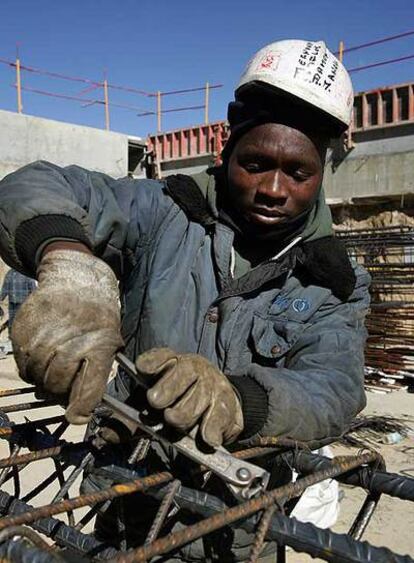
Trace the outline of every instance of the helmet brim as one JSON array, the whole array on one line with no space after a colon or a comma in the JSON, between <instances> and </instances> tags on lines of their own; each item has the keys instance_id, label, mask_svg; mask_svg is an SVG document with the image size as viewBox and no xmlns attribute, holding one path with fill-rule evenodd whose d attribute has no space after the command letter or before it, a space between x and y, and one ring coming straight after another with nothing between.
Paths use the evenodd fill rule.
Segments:
<instances>
[{"instance_id":1,"label":"helmet brim","mask_svg":"<svg viewBox=\"0 0 414 563\"><path fill-rule=\"evenodd\" d=\"M297 124L302 119L306 128L313 128L322 135L331 138L338 138L347 130L347 126L340 120L322 110L317 106L300 98L289 92L260 81L254 81L240 86L235 93L235 97L237 101L241 101L248 107L251 114L255 111L265 110L270 111L275 121L279 116L284 124L289 124L289 112L293 123Z\"/></svg>"}]
</instances>

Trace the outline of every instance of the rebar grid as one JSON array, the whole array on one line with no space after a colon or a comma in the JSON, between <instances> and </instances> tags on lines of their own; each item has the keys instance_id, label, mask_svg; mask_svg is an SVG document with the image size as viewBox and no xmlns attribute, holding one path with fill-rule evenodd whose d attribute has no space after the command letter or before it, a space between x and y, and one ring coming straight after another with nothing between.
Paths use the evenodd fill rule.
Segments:
<instances>
[{"instance_id":1,"label":"rebar grid","mask_svg":"<svg viewBox=\"0 0 414 563\"><path fill-rule=\"evenodd\" d=\"M272 507L275 503L288 501L301 495L308 487L325 480L347 472L355 468L377 460L378 456L374 452L356 456L349 456L347 460L333 461L330 468L323 469L289 484L267 492L257 498L248 501L234 507L228 508L225 512L212 516L181 531L175 532L165 537L155 541L149 546L143 546L126 555L122 555L116 560L123 563L130 563L138 561L146 561L157 555L168 553L171 549L175 549L198 538L209 534L214 531Z\"/></svg>"},{"instance_id":2,"label":"rebar grid","mask_svg":"<svg viewBox=\"0 0 414 563\"><path fill-rule=\"evenodd\" d=\"M160 472L137 480L113 486L98 492L79 496L47 505L32 509L31 511L15 516L4 517L0 519L0 531L10 526L29 524L37 520L42 518L60 514L86 506L92 506L97 503L118 498L125 495L138 492L142 492L152 487L157 487L170 481L174 478L170 472Z\"/></svg>"},{"instance_id":3,"label":"rebar grid","mask_svg":"<svg viewBox=\"0 0 414 563\"><path fill-rule=\"evenodd\" d=\"M157 555L166 554L214 531L229 526L239 527L254 534L249 563L256 561L264 547L270 541L277 542L281 555L285 545L329 561L393 561L397 563L412 563L414 559L393 554L385 548L377 548L359 541L376 507L382 493L408 500L414 501L414 479L387 473L380 457L373 452L329 459L311 453L306 445L285 438L267 437L258 440L254 446L232 453L238 458L249 459L272 455L283 457L284 462L300 474L297 481L266 492L258 497L234 506L228 506L220 499L203 492L197 500L172 472L166 471L143 476L134 460L128 467L118 466L105 449L96 449L92 442L68 443L60 437L66 428L62 417L53 417L13 425L1 410L0 437L6 438L10 443L12 456L0 460L0 466L5 472L1 476L5 482L13 477L15 484L15 495L11 496L0 489L0 538L0 557L12 554L18 545L18 554L26 553L29 562L36 550L45 557L38 560L47 563L57 561L60 548L71 548L90 559L110 559L114 561L146 561ZM329 478L336 478L342 482L367 489L368 496L351 526L349 536L343 536L296 521L277 510L290 499L297 498L310 486ZM99 506L119 498L119 525L121 530L123 505L121 499L136 492L142 492L160 501L160 506L145 543L137 549L127 552L124 538L120 551L80 531L94 516ZM33 508L20 500L20 471L29 464L42 459L52 459L55 465L55 472L24 497L32 498L44 490L56 478L60 479L61 487L50 504ZM114 484L97 492L66 498L74 482L88 462L97 459L103 464L107 475L113 475ZM196 514L201 520L190 526L162 537L164 527L171 514L180 510ZM76 523L74 519L67 524L52 517L87 506L92 508ZM32 528L42 532L56 543L55 551L48 551ZM17 390L4 390L0 395L5 397L22 394ZM59 423L58 429L52 434L47 427ZM32 450L28 453L18 454L23 446ZM70 469L69 473L64 478L62 472ZM13 529L22 532L13 534ZM206 469L199 467L201 473Z\"/></svg>"},{"instance_id":4,"label":"rebar grid","mask_svg":"<svg viewBox=\"0 0 414 563\"><path fill-rule=\"evenodd\" d=\"M366 378L366 387L374 392L385 393L395 389L411 387L414 385L414 355L413 351L414 335L414 226L390 226L341 231L337 234L345 244L351 256L368 270L372 279L370 286L371 300L371 309L366 320L368 335L365 352Z\"/></svg>"}]
</instances>

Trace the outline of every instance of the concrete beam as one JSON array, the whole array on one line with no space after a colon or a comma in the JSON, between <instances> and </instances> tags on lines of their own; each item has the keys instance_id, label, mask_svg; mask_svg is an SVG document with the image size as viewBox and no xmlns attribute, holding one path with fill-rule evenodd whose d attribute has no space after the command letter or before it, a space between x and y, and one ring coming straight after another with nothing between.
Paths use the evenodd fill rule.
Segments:
<instances>
[{"instance_id":1,"label":"concrete beam","mask_svg":"<svg viewBox=\"0 0 414 563\"><path fill-rule=\"evenodd\" d=\"M367 154L358 158L346 158L334 169L329 163L325 169L324 186L328 200L343 201L351 200L355 198L380 197L394 196L414 193L414 151L389 154Z\"/></svg>"},{"instance_id":2,"label":"concrete beam","mask_svg":"<svg viewBox=\"0 0 414 563\"><path fill-rule=\"evenodd\" d=\"M122 177L128 174L128 136L123 134L20 114L0 110L0 178L17 169L31 162L38 160L46 160L62 166L76 164L85 168L102 172L114 177Z\"/></svg>"}]
</instances>

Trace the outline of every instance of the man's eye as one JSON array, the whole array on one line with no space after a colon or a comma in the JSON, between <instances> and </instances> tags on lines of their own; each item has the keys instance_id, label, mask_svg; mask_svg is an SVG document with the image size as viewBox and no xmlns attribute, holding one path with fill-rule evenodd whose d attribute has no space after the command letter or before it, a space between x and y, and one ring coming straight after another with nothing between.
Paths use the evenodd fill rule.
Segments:
<instances>
[{"instance_id":1,"label":"man's eye","mask_svg":"<svg viewBox=\"0 0 414 563\"><path fill-rule=\"evenodd\" d=\"M291 177L297 181L301 182L302 181L306 181L311 175L310 173L303 170L298 169L296 170L291 171Z\"/></svg>"},{"instance_id":2,"label":"man's eye","mask_svg":"<svg viewBox=\"0 0 414 563\"><path fill-rule=\"evenodd\" d=\"M261 164L257 162L248 162L243 164L244 169L249 172L259 172L262 168Z\"/></svg>"}]
</instances>

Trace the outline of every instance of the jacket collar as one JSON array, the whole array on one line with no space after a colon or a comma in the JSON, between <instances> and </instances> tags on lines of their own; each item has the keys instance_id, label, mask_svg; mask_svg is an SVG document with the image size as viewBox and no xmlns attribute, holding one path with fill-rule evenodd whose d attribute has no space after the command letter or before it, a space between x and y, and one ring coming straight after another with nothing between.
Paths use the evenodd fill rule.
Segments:
<instances>
[{"instance_id":1,"label":"jacket collar","mask_svg":"<svg viewBox=\"0 0 414 563\"><path fill-rule=\"evenodd\" d=\"M237 280L232 280L231 287L233 292L242 293L253 291L258 288L258 284L262 279L262 285L279 276L286 271L295 268L295 273L302 278L303 283L314 284L330 289L335 296L342 301L346 301L353 292L356 281L356 277L344 244L333 236L331 224L330 211L325 202L322 194L314 211L313 217L305 227L303 235L304 239L300 244L290 249L281 260L267 261L262 264ZM166 189L171 198L180 206L189 219L202 225L207 231L212 232L219 218L215 197L215 181L214 177L204 172L194 177L180 174L167 177L165 181ZM256 277L256 270L260 272L260 276ZM280 268L282 264L286 265Z\"/></svg>"}]
</instances>

